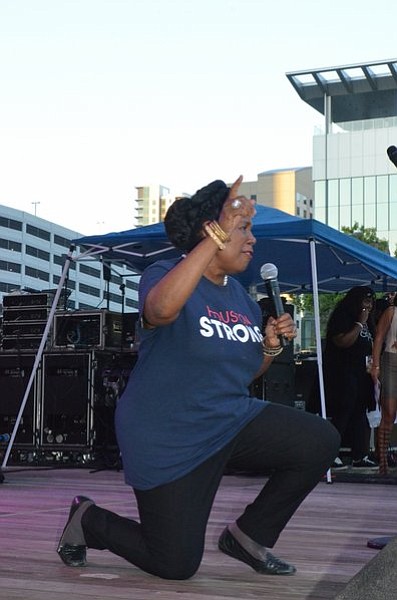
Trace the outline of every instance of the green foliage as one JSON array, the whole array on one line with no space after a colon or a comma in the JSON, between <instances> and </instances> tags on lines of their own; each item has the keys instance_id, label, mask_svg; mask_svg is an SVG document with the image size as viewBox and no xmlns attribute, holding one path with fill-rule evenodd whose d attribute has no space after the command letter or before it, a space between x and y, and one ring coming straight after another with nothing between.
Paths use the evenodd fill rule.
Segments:
<instances>
[{"instance_id":1,"label":"green foliage","mask_svg":"<svg viewBox=\"0 0 397 600\"><path fill-rule=\"evenodd\" d=\"M341 228L344 233L351 235L364 242L390 255L389 245L387 240L379 238L376 234L376 229L372 227L373 228L365 228L364 226L360 226L356 221L352 227L343 227Z\"/></svg>"},{"instance_id":2,"label":"green foliage","mask_svg":"<svg viewBox=\"0 0 397 600\"><path fill-rule=\"evenodd\" d=\"M366 228L355 222L353 227L342 227L343 232L356 238L390 255L388 241L377 237L375 228ZM325 336L328 319L332 311L339 300L344 297L344 293L320 293L319 298L320 328L322 338ZM313 315L314 311L313 298L312 294L291 295L291 302L295 305L296 310L307 316ZM394 254L397 258L397 247Z\"/></svg>"},{"instance_id":3,"label":"green foliage","mask_svg":"<svg viewBox=\"0 0 397 600\"><path fill-rule=\"evenodd\" d=\"M324 337L329 316L339 300L344 297L344 294L338 293L323 293L319 295L319 303L320 325L321 336ZM314 314L313 294L302 294L300 295L291 295L291 302L295 305L296 309L306 315L306 316Z\"/></svg>"}]
</instances>

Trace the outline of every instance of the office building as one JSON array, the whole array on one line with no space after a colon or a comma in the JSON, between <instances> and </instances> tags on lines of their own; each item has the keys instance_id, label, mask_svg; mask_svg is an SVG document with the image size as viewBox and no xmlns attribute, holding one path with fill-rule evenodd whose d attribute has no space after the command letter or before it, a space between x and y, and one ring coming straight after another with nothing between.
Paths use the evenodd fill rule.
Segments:
<instances>
[{"instance_id":1,"label":"office building","mask_svg":"<svg viewBox=\"0 0 397 600\"><path fill-rule=\"evenodd\" d=\"M0 302L5 294L24 292L37 292L56 290L60 281L65 259L73 239L77 239L83 235L28 213L8 207L0 205L0 245L1 249L0 272ZM127 276L128 271L122 267L117 267L117 271L103 266L98 260L82 261L71 262L65 285L65 308L74 310L103 308L122 313L122 307L127 312L137 311L137 277ZM124 283L125 289L119 289Z\"/></svg>"},{"instance_id":2,"label":"office building","mask_svg":"<svg viewBox=\"0 0 397 600\"><path fill-rule=\"evenodd\" d=\"M293 215L299 216L303 218L311 218L313 215L313 199L314 191L311 167L303 167L299 168L288 168L266 171L258 174L257 181L243 182L239 189L239 193L247 197L255 199L258 204L278 209Z\"/></svg>"},{"instance_id":3,"label":"office building","mask_svg":"<svg viewBox=\"0 0 397 600\"><path fill-rule=\"evenodd\" d=\"M136 187L137 193L137 197L135 200L135 226L144 226L153 224L164 220L165 213L170 205L176 199L170 195L170 189L164 186L157 184L151 184L151 185Z\"/></svg>"},{"instance_id":4,"label":"office building","mask_svg":"<svg viewBox=\"0 0 397 600\"><path fill-rule=\"evenodd\" d=\"M386 60L291 72L286 75L301 99L324 116L323 127L318 128L313 137L313 173L315 206L314 213L315 218L337 229L353 227L355 223L366 228L375 228L378 237L388 241L391 255L395 252L397 241L397 176L396 169L387 156L387 148L397 144L397 59Z\"/></svg>"}]
</instances>

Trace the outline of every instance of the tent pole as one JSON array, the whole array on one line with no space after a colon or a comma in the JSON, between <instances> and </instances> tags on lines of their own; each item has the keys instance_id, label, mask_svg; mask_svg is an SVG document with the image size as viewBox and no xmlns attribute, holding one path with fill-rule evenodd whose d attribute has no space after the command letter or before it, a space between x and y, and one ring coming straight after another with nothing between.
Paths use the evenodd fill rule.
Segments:
<instances>
[{"instance_id":1,"label":"tent pole","mask_svg":"<svg viewBox=\"0 0 397 600\"><path fill-rule=\"evenodd\" d=\"M33 384L34 379L39 366L50 329L61 293L63 285L67 275L72 256L75 246L71 245L65 261L61 277L55 294L42 337L35 359L30 377L28 382L14 426L1 467L5 469L13 445L28 397Z\"/></svg>"},{"instance_id":2,"label":"tent pole","mask_svg":"<svg viewBox=\"0 0 397 600\"><path fill-rule=\"evenodd\" d=\"M318 373L321 407L321 414L322 418L327 419L326 411L323 370L321 336L320 325L320 314L319 305L318 286L317 269L315 240L311 238L309 242L310 246L311 269L312 277L313 299L315 323L316 350L317 354ZM327 475L327 483L332 483L331 472L328 468Z\"/></svg>"}]
</instances>

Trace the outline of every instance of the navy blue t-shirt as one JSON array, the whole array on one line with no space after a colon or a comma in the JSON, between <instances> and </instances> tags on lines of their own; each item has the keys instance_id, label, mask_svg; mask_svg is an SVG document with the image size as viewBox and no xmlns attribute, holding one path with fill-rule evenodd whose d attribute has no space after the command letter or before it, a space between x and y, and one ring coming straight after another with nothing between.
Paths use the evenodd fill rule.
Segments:
<instances>
[{"instance_id":1,"label":"navy blue t-shirt","mask_svg":"<svg viewBox=\"0 0 397 600\"><path fill-rule=\"evenodd\" d=\"M116 428L126 482L139 490L150 489L182 477L222 448L268 404L250 396L248 388L263 361L261 323L261 310L236 280L230 277L226 286L218 286L203 277L173 324L149 329L140 329L140 343L138 360L116 410ZM141 312L148 292L180 259L160 261L148 267L141 278L139 294Z\"/></svg>"}]
</instances>

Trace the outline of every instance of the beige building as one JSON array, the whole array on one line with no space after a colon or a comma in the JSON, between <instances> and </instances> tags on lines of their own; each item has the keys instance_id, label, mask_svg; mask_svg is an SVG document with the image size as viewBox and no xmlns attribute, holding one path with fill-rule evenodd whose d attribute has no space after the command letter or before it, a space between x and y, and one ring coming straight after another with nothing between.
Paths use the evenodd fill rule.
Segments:
<instances>
[{"instance_id":1,"label":"beige building","mask_svg":"<svg viewBox=\"0 0 397 600\"><path fill-rule=\"evenodd\" d=\"M255 199L258 204L279 209L290 214L299 216L303 218L311 218L313 214L313 201L314 189L312 179L312 167L307 167L266 171L258 174L258 181L243 182L240 187L241 194ZM187 196L187 194L171 194L170 188L157 184L136 187L137 195L135 202L135 226L141 226L150 225L164 220L166 212L175 199L182 196Z\"/></svg>"},{"instance_id":2,"label":"beige building","mask_svg":"<svg viewBox=\"0 0 397 600\"><path fill-rule=\"evenodd\" d=\"M259 173L257 181L247 182L243 182L240 187L240 193L247 197L254 198L258 204L279 209L290 214L299 216L303 218L311 218L313 215L313 205L314 187L312 179L312 167L303 167L301 168L296 168L272 170Z\"/></svg>"},{"instance_id":3,"label":"beige building","mask_svg":"<svg viewBox=\"0 0 397 600\"><path fill-rule=\"evenodd\" d=\"M165 213L170 205L174 201L175 197L171 196L169 188L158 184L154 184L145 186L136 187L137 192L137 196L135 200L135 226L143 226L153 224L164 220Z\"/></svg>"}]
</instances>

